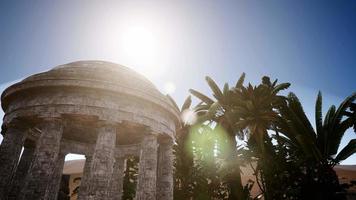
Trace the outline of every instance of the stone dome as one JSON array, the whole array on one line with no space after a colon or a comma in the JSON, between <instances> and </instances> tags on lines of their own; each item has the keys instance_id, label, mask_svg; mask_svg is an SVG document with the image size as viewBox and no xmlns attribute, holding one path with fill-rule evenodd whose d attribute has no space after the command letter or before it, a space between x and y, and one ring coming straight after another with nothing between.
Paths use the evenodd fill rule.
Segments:
<instances>
[{"instance_id":1,"label":"stone dome","mask_svg":"<svg viewBox=\"0 0 356 200\"><path fill-rule=\"evenodd\" d=\"M148 79L136 72L128 68L118 64L102 61L78 61L55 67L48 71L33 75L11 86L4 91L1 97L2 107L5 113L4 122L9 122L15 118L27 116L54 117L58 115L74 115L96 117L100 120L111 121L120 123L129 122L139 125L145 126L154 132L173 136L176 126L179 122L179 115L175 108L165 95L160 93L157 89Z\"/></svg>"}]
</instances>

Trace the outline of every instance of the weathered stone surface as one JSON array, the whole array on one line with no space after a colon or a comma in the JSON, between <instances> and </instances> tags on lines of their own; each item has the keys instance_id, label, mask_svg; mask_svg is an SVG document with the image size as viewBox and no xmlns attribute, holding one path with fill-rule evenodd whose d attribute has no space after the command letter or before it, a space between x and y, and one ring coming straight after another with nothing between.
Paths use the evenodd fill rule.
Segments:
<instances>
[{"instance_id":1,"label":"weathered stone surface","mask_svg":"<svg viewBox=\"0 0 356 200\"><path fill-rule=\"evenodd\" d=\"M87 199L108 199L108 190L112 174L113 174L114 160L115 147L116 137L116 127L111 124L102 124L98 129L98 136L95 148L93 155L93 159L91 164L90 175L90 182L88 198Z\"/></svg>"},{"instance_id":2,"label":"weathered stone surface","mask_svg":"<svg viewBox=\"0 0 356 200\"><path fill-rule=\"evenodd\" d=\"M142 142L142 147L139 164L139 171L136 195L137 200L152 200L156 199L156 190L157 168L157 152L158 148L157 137L154 135L146 135Z\"/></svg>"},{"instance_id":3,"label":"weathered stone surface","mask_svg":"<svg viewBox=\"0 0 356 200\"><path fill-rule=\"evenodd\" d=\"M56 162L58 158L60 145L61 135L62 137L63 126L60 120L56 119L44 119L42 123L37 127L41 131L41 135L37 142L37 143L32 164L26 177L26 181L20 195L20 200L36 200L45 199L46 193L50 184L52 180L52 176L56 168Z\"/></svg>"},{"instance_id":4,"label":"weathered stone surface","mask_svg":"<svg viewBox=\"0 0 356 200\"><path fill-rule=\"evenodd\" d=\"M58 189L65 154L72 153L82 154L87 156L84 173L79 191L79 200L98 199L120 199L122 192L123 159L128 156L140 156L139 174L136 199L172 199L171 191L172 183L170 171L172 166L169 159L171 153L169 148L161 145L158 162L158 149L157 137L174 138L176 126L179 122L179 115L170 101L156 89L154 85L141 75L125 67L112 63L100 61L79 61L60 66L46 72L34 75L6 89L1 96L2 107L5 113L3 125L8 129L0 149L0 194L4 194L6 188L1 185L9 185L14 173L17 168L9 198L16 197L15 193L19 194L19 199L35 200L40 199L55 199ZM36 146L32 150L26 148L18 167L16 167L24 140L36 142ZM24 134L15 126L7 126L14 121L20 119L20 124L30 124L30 134ZM162 167L157 170L157 161ZM38 124L35 128L32 124ZM50 120L55 118L61 120Z\"/></svg>"},{"instance_id":5,"label":"weathered stone surface","mask_svg":"<svg viewBox=\"0 0 356 200\"><path fill-rule=\"evenodd\" d=\"M84 156L86 157L85 163L83 171L83 176L81 180L80 188L79 189L78 200L86 200L87 196L88 196L90 180L90 173L91 167L92 157L93 156L89 155Z\"/></svg>"},{"instance_id":6,"label":"weathered stone surface","mask_svg":"<svg viewBox=\"0 0 356 200\"><path fill-rule=\"evenodd\" d=\"M125 165L125 159L121 157L117 157L115 160L114 170L111 178L110 185L109 183L110 188L108 198L110 200L121 200L122 196L123 186L123 180Z\"/></svg>"},{"instance_id":7,"label":"weathered stone surface","mask_svg":"<svg viewBox=\"0 0 356 200\"><path fill-rule=\"evenodd\" d=\"M65 155L66 154L59 153L58 157L55 164L55 168L51 177L51 179L52 179L47 188L45 199L52 200L57 200L57 197L60 186L63 168L64 167Z\"/></svg>"},{"instance_id":8,"label":"weathered stone surface","mask_svg":"<svg viewBox=\"0 0 356 200\"><path fill-rule=\"evenodd\" d=\"M175 126L179 120L179 115L169 100L156 89L154 85L141 75L132 70L120 65L108 62L98 61L81 61L66 64L46 72L34 75L6 89L2 96L2 105L6 113L4 121L10 121L15 117L32 115L57 117L63 114L79 114L96 116L101 120L106 120L119 122L125 120L147 125L154 131L163 134L173 135L175 131ZM27 91L31 91L30 95L20 95ZM18 96L22 98L13 98Z\"/></svg>"},{"instance_id":9,"label":"weathered stone surface","mask_svg":"<svg viewBox=\"0 0 356 200\"><path fill-rule=\"evenodd\" d=\"M22 146L24 141L25 135L23 132L15 127L10 127L6 132L0 147L0 199L4 199L7 194L9 189L9 184L11 180L14 175L15 171L21 152Z\"/></svg>"},{"instance_id":10,"label":"weathered stone surface","mask_svg":"<svg viewBox=\"0 0 356 200\"><path fill-rule=\"evenodd\" d=\"M173 151L172 146L173 148L173 142L170 140L166 141L164 141L160 142L159 147L158 161L157 188L157 200L162 200L173 199Z\"/></svg>"},{"instance_id":11,"label":"weathered stone surface","mask_svg":"<svg viewBox=\"0 0 356 200\"><path fill-rule=\"evenodd\" d=\"M20 161L16 169L16 173L13 179L12 183L12 187L10 191L8 196L8 200L16 200L18 197L22 187L23 187L25 179L26 176L32 160L35 149L35 145L34 142L30 141L25 141L24 148Z\"/></svg>"}]
</instances>

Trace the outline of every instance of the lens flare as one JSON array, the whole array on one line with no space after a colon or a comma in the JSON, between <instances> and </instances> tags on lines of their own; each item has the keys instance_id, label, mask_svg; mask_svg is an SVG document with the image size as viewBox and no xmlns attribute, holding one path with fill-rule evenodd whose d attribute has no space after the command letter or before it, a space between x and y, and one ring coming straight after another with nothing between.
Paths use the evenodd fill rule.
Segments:
<instances>
[{"instance_id":1,"label":"lens flare","mask_svg":"<svg viewBox=\"0 0 356 200\"><path fill-rule=\"evenodd\" d=\"M188 144L190 144L185 147L188 151L192 151L194 155L195 155L199 158L206 160L208 162L213 162L219 157L224 157L229 150L228 141L228 136L225 130L221 126L217 126L213 127L206 125L196 125L191 128L189 133Z\"/></svg>"},{"instance_id":2,"label":"lens flare","mask_svg":"<svg viewBox=\"0 0 356 200\"><path fill-rule=\"evenodd\" d=\"M187 125L191 125L195 123L197 119L197 115L196 114L193 110L189 109L187 109L183 111L181 115L181 118L183 122Z\"/></svg>"}]
</instances>

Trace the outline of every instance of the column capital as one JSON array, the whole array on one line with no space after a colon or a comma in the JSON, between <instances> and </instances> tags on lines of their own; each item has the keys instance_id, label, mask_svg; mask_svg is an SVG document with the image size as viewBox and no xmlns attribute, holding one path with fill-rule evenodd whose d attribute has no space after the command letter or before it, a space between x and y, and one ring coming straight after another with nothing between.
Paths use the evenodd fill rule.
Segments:
<instances>
[{"instance_id":1,"label":"column capital","mask_svg":"<svg viewBox=\"0 0 356 200\"><path fill-rule=\"evenodd\" d=\"M23 144L24 148L35 148L36 144L36 142L32 140L26 139L24 142L24 146Z\"/></svg>"},{"instance_id":2,"label":"column capital","mask_svg":"<svg viewBox=\"0 0 356 200\"><path fill-rule=\"evenodd\" d=\"M150 145L153 145L155 148L158 147L159 143L158 142L158 136L153 134L148 134L144 135L144 136L141 142L141 148L149 148Z\"/></svg>"},{"instance_id":3,"label":"column capital","mask_svg":"<svg viewBox=\"0 0 356 200\"><path fill-rule=\"evenodd\" d=\"M58 157L64 157L68 154L71 153L66 151L60 150L58 153Z\"/></svg>"},{"instance_id":4,"label":"column capital","mask_svg":"<svg viewBox=\"0 0 356 200\"><path fill-rule=\"evenodd\" d=\"M170 137L164 136L160 136L162 137L158 137L158 141L160 145L165 145L172 146L174 143L174 139Z\"/></svg>"},{"instance_id":5,"label":"column capital","mask_svg":"<svg viewBox=\"0 0 356 200\"><path fill-rule=\"evenodd\" d=\"M47 123L51 122L58 123L63 123L65 120L61 117L41 117L43 118L38 118L38 122L39 124L42 123Z\"/></svg>"},{"instance_id":6,"label":"column capital","mask_svg":"<svg viewBox=\"0 0 356 200\"><path fill-rule=\"evenodd\" d=\"M97 128L108 127L117 128L119 124L117 122L104 120L100 120L96 122L96 126Z\"/></svg>"},{"instance_id":7,"label":"column capital","mask_svg":"<svg viewBox=\"0 0 356 200\"><path fill-rule=\"evenodd\" d=\"M19 118L14 118L10 121L6 123L3 123L1 128L2 128L1 134L4 135L5 135L8 129L15 129L23 132L29 129L34 126L33 122L28 119L29 118L21 117L17 117Z\"/></svg>"},{"instance_id":8,"label":"column capital","mask_svg":"<svg viewBox=\"0 0 356 200\"><path fill-rule=\"evenodd\" d=\"M64 125L65 121L61 118L50 117L46 118L39 118L34 128L34 131L38 131L39 135L41 135L42 131L42 130L47 129L62 129Z\"/></svg>"}]
</instances>

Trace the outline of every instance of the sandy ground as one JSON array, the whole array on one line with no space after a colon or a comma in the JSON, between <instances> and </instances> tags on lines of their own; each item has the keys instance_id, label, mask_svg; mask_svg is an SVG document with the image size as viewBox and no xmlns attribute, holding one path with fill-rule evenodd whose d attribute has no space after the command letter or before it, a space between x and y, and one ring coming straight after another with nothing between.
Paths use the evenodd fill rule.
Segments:
<instances>
[{"instance_id":1,"label":"sandy ground","mask_svg":"<svg viewBox=\"0 0 356 200\"><path fill-rule=\"evenodd\" d=\"M337 173L339 177L340 183L347 183L353 180L356 181L356 165L339 165L334 168ZM348 190L350 190L352 192L356 192L356 186L354 186Z\"/></svg>"},{"instance_id":2,"label":"sandy ground","mask_svg":"<svg viewBox=\"0 0 356 200\"><path fill-rule=\"evenodd\" d=\"M355 180L356 182L356 165L339 165L334 168L336 171L339 177L340 183L347 183L351 181L351 180ZM64 167L63 174L65 174L72 175L76 177L81 176L81 174L83 170L85 162L85 158L80 160L74 160L66 161ZM255 180L253 175L252 172L253 171L249 168L243 168L242 170L243 174L242 178L244 183L247 183L248 179ZM257 185L258 184L255 184L252 190L253 197L254 196L259 194L259 189ZM356 194L356 186L350 188L350 192L355 192Z\"/></svg>"}]
</instances>

